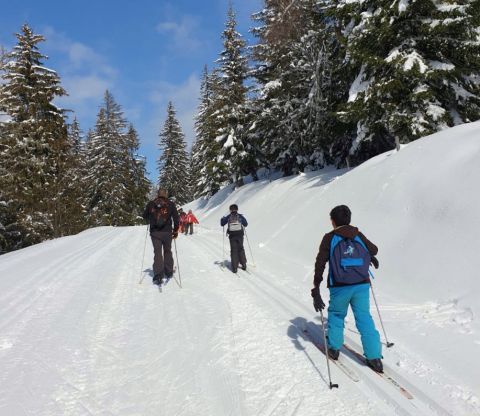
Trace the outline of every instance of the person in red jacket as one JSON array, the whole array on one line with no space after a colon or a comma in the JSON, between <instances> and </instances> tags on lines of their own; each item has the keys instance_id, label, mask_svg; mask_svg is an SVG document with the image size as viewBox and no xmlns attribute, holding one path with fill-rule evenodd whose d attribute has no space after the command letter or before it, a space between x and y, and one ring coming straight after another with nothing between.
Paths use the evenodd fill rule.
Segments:
<instances>
[{"instance_id":1,"label":"person in red jacket","mask_svg":"<svg viewBox=\"0 0 480 416\"><path fill-rule=\"evenodd\" d=\"M189 230L190 230L189 234L192 235L193 233L193 224L199 224L198 220L197 219L193 213L192 210L189 210L185 220L185 235L187 235Z\"/></svg>"},{"instance_id":2,"label":"person in red jacket","mask_svg":"<svg viewBox=\"0 0 480 416\"><path fill-rule=\"evenodd\" d=\"M182 208L179 208L178 213L179 211L179 232L183 234L184 233L184 229L186 225L186 221L187 213L184 212Z\"/></svg>"}]
</instances>

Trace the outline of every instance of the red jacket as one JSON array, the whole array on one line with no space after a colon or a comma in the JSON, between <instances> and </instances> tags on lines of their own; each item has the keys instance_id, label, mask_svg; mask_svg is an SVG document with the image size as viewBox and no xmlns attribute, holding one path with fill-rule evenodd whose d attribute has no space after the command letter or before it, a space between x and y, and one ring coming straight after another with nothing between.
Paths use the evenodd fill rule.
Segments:
<instances>
[{"instance_id":1,"label":"red jacket","mask_svg":"<svg viewBox=\"0 0 480 416\"><path fill-rule=\"evenodd\" d=\"M186 223L187 221L186 222L187 214L183 212L180 215L180 224L182 224L182 225Z\"/></svg>"},{"instance_id":2,"label":"red jacket","mask_svg":"<svg viewBox=\"0 0 480 416\"><path fill-rule=\"evenodd\" d=\"M193 213L188 213L185 222L189 224L196 223L194 224L199 224L198 220L197 219L194 215Z\"/></svg>"}]
</instances>

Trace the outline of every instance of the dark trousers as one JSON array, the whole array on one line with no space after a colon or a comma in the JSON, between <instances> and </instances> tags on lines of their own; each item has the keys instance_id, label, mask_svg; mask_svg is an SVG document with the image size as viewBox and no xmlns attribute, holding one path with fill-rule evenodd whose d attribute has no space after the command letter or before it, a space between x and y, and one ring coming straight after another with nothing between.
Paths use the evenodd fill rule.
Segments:
<instances>
[{"instance_id":1,"label":"dark trousers","mask_svg":"<svg viewBox=\"0 0 480 416\"><path fill-rule=\"evenodd\" d=\"M189 223L185 224L185 235L187 235L189 230L190 230L189 234L192 235L193 233L193 223Z\"/></svg>"},{"instance_id":2,"label":"dark trousers","mask_svg":"<svg viewBox=\"0 0 480 416\"><path fill-rule=\"evenodd\" d=\"M241 233L240 235L231 235L229 236L231 252L231 265L232 271L236 271L238 268L239 263L245 268L247 263L243 242L244 237Z\"/></svg>"},{"instance_id":3,"label":"dark trousers","mask_svg":"<svg viewBox=\"0 0 480 416\"><path fill-rule=\"evenodd\" d=\"M155 231L151 233L152 242L154 249L154 257L153 270L155 278L162 278L166 275L172 275L173 273L174 262L171 248L172 244L172 232Z\"/></svg>"}]
</instances>

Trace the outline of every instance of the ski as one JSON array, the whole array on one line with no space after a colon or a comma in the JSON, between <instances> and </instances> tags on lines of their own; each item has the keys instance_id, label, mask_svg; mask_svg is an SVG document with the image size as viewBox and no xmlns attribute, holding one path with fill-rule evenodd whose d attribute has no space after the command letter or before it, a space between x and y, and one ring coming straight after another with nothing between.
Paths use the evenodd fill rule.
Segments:
<instances>
[{"instance_id":1,"label":"ski","mask_svg":"<svg viewBox=\"0 0 480 416\"><path fill-rule=\"evenodd\" d=\"M384 373L379 373L371 370L376 374L388 382L398 390L405 397L410 400L414 399L413 395L404 387L387 372L386 373L384 368ZM366 366L367 366L365 357L357 351L348 345L344 343L343 347L355 357L355 360Z\"/></svg>"},{"instance_id":2,"label":"ski","mask_svg":"<svg viewBox=\"0 0 480 416\"><path fill-rule=\"evenodd\" d=\"M352 369L340 358L337 360L330 360L331 363L333 363L345 374L354 382L359 382L360 380L357 373ZM307 329L304 329L303 332L307 338L311 341L313 345L325 355L326 353L324 345L317 342Z\"/></svg>"}]
</instances>

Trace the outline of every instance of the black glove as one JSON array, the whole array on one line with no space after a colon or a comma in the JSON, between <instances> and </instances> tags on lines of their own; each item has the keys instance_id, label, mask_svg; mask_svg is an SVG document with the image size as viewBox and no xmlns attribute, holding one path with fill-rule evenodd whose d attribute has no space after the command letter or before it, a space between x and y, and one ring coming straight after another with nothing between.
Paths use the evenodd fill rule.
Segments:
<instances>
[{"instance_id":1,"label":"black glove","mask_svg":"<svg viewBox=\"0 0 480 416\"><path fill-rule=\"evenodd\" d=\"M173 231L172 234L172 238L175 239L178 237L178 229L177 231Z\"/></svg>"},{"instance_id":2,"label":"black glove","mask_svg":"<svg viewBox=\"0 0 480 416\"><path fill-rule=\"evenodd\" d=\"M316 312L318 312L324 309L325 308L325 304L322 299L320 293L319 288L313 288L311 291L311 295L313 299L313 305L315 309Z\"/></svg>"},{"instance_id":3,"label":"black glove","mask_svg":"<svg viewBox=\"0 0 480 416\"><path fill-rule=\"evenodd\" d=\"M379 262L377 258L373 256L371 258L371 264L375 267L373 268L378 269L379 267Z\"/></svg>"}]
</instances>

